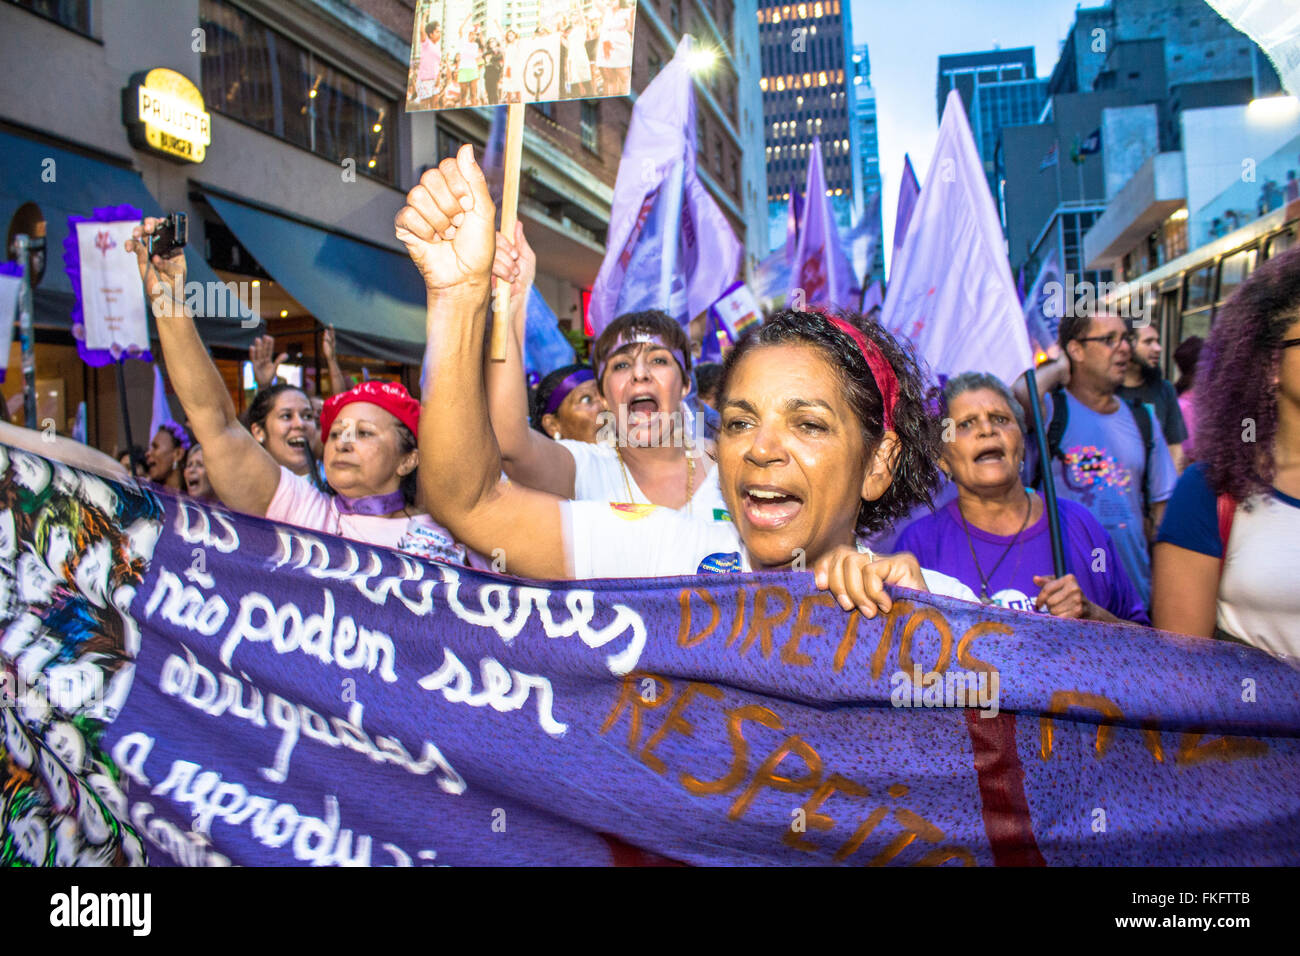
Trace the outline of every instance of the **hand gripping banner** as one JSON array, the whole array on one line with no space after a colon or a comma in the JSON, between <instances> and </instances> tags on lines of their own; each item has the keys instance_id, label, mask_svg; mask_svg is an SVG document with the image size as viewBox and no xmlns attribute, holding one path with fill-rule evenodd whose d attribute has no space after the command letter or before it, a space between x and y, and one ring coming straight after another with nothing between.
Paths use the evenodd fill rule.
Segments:
<instances>
[{"instance_id":1,"label":"hand gripping banner","mask_svg":"<svg viewBox=\"0 0 1300 956\"><path fill-rule=\"evenodd\" d=\"M1300 672L1254 649L1121 626L1071 622L902 591L891 613L870 621L844 612L803 573L566 583L525 582L431 562L118 484L0 446L0 597L3 601L3 747L0 751L0 861L14 865L472 865L636 863L858 865L1297 865L1300 855Z\"/></svg>"}]
</instances>

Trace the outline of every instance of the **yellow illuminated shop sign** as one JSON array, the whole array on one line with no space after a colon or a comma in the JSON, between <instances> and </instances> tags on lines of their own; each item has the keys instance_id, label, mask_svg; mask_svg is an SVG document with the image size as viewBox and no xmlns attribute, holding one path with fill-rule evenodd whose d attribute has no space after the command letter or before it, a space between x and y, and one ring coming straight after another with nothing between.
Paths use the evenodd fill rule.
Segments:
<instances>
[{"instance_id":1,"label":"yellow illuminated shop sign","mask_svg":"<svg viewBox=\"0 0 1300 956\"><path fill-rule=\"evenodd\" d=\"M159 68L133 75L130 85L123 91L123 118L134 146L141 149L151 149L178 160L199 163L204 160L207 146L211 144L211 119L198 88L184 75L170 69Z\"/></svg>"}]
</instances>

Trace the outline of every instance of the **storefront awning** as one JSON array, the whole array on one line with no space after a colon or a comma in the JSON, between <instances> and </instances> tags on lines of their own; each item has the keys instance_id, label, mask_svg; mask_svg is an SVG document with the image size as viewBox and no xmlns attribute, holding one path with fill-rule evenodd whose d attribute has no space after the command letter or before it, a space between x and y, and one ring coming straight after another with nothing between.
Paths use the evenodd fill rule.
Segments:
<instances>
[{"instance_id":1,"label":"storefront awning","mask_svg":"<svg viewBox=\"0 0 1300 956\"><path fill-rule=\"evenodd\" d=\"M47 223L45 275L33 294L34 322L40 327L70 331L74 295L63 265L63 242L68 233L68 215L90 216L96 207L131 205L141 209L145 216L160 216L164 212L136 171L61 148L0 130L0 242L18 208L29 201L37 204ZM207 345L247 349L258 332L257 327L247 327L231 306L229 318L197 317L199 331ZM201 256L192 251L187 256L188 280L205 284L221 282Z\"/></svg>"},{"instance_id":2,"label":"storefront awning","mask_svg":"<svg viewBox=\"0 0 1300 956\"><path fill-rule=\"evenodd\" d=\"M405 255L233 199L227 195L201 186L206 200L257 262L322 324L335 327L339 351L415 365L422 363L425 340L425 288L410 260Z\"/></svg>"}]
</instances>

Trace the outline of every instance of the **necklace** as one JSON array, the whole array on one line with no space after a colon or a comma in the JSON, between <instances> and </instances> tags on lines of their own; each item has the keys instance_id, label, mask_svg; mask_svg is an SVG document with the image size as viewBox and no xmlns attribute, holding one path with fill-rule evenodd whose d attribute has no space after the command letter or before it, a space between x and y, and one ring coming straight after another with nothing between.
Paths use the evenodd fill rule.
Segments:
<instances>
[{"instance_id":1,"label":"necklace","mask_svg":"<svg viewBox=\"0 0 1300 956\"><path fill-rule=\"evenodd\" d=\"M689 515L693 509L693 495L696 464L689 448L685 451L688 468L686 495L686 507ZM620 447L615 443L615 451L619 462L627 493L628 502L634 501L634 497L630 483L629 472L622 455Z\"/></svg>"},{"instance_id":2,"label":"necklace","mask_svg":"<svg viewBox=\"0 0 1300 956\"><path fill-rule=\"evenodd\" d=\"M957 501L957 507L973 561L981 583L980 598L981 603L987 605L991 603L991 599L988 593L989 582L1012 549L1027 526L1032 510L1032 495L1026 494L1026 514L1019 529L987 576L983 572L978 559L968 525L961 508L960 500Z\"/></svg>"}]
</instances>

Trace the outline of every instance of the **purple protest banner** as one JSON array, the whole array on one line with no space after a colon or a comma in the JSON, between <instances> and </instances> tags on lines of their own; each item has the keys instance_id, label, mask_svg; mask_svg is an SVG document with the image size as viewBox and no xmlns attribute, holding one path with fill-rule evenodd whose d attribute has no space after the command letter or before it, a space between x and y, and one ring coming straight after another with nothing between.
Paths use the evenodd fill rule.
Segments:
<instances>
[{"instance_id":1,"label":"purple protest banner","mask_svg":"<svg viewBox=\"0 0 1300 956\"><path fill-rule=\"evenodd\" d=\"M0 524L13 530L0 563L5 590L3 753L0 757L0 864L282 865L601 864L671 860L694 864L1199 865L1300 863L1300 673L1258 650L1125 626L1067 621L901 590L891 612L872 621L844 612L802 572L580 582L525 582L404 555L123 485L0 446Z\"/></svg>"}]
</instances>

